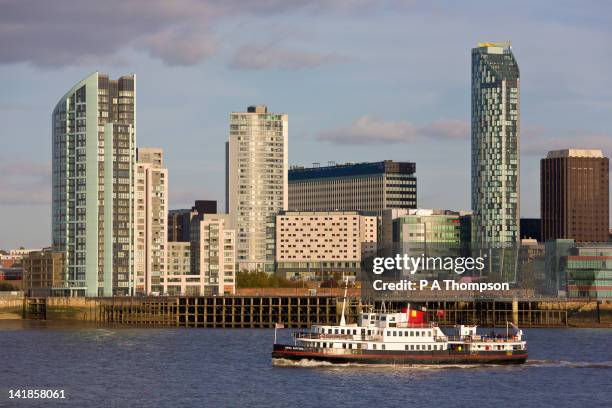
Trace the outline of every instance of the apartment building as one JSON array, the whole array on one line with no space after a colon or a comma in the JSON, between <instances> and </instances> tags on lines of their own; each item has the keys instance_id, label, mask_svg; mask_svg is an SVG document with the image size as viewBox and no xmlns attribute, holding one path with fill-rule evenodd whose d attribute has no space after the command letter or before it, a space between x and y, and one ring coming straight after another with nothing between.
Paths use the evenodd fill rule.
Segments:
<instances>
[{"instance_id":1,"label":"apartment building","mask_svg":"<svg viewBox=\"0 0 612 408\"><path fill-rule=\"evenodd\" d=\"M133 295L134 238L133 234L134 212L134 174L136 158L136 79L134 75L123 76L113 81L106 75L96 72L76 84L60 99L52 113L52 226L53 250L64 253L66 283L72 295L85 296Z\"/></svg>"},{"instance_id":2,"label":"apartment building","mask_svg":"<svg viewBox=\"0 0 612 408\"><path fill-rule=\"evenodd\" d=\"M163 167L163 150L159 148L137 148L137 162L135 166L134 231L135 246L134 259L134 293L142 295L154 294L162 292L160 277L164 274L167 263L167 234L168 212L168 170Z\"/></svg>"},{"instance_id":3,"label":"apartment building","mask_svg":"<svg viewBox=\"0 0 612 408\"><path fill-rule=\"evenodd\" d=\"M236 228L237 251L238 270L274 272L274 218L277 212L287 209L288 201L287 189L288 165L288 115L269 112L265 105L249 106L246 112L235 112L230 114L229 140L226 144L226 212L232 216L232 225Z\"/></svg>"},{"instance_id":4,"label":"apartment building","mask_svg":"<svg viewBox=\"0 0 612 408\"><path fill-rule=\"evenodd\" d=\"M206 214L195 217L192 221L191 232L191 271L200 278L200 295L219 295L235 293L236 273L236 237L235 230L230 228L230 217L225 214Z\"/></svg>"}]
</instances>

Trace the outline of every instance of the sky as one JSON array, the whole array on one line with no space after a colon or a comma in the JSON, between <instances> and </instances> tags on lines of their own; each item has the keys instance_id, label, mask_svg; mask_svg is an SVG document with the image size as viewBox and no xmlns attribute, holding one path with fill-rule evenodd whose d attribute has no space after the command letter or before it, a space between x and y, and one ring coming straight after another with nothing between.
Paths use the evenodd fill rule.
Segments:
<instances>
[{"instance_id":1,"label":"sky","mask_svg":"<svg viewBox=\"0 0 612 408\"><path fill-rule=\"evenodd\" d=\"M133 73L137 75L137 146L163 147L170 176L170 208L186 208L196 199L216 199L224 209L224 144L228 137L228 114L254 104L266 104L270 111L289 114L289 163L303 165L384 160L415 161L417 167L419 208L470 209L470 50L481 41L511 41L521 72L521 217L539 217L539 161L549 149L572 148L601 148L609 158L612 151L612 1L534 1L284 0L128 0L90 1L0 0L0 248L49 246L51 241L51 112L61 96L77 82L97 70L113 77Z\"/></svg>"}]
</instances>

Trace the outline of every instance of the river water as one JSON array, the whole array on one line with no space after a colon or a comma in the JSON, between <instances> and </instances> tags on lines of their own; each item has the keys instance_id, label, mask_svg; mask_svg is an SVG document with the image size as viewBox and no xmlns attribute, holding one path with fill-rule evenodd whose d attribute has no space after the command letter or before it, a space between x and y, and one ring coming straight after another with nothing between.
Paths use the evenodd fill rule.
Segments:
<instances>
[{"instance_id":1,"label":"river water","mask_svg":"<svg viewBox=\"0 0 612 408\"><path fill-rule=\"evenodd\" d=\"M525 329L530 357L525 366L499 367L494 366L442 368L436 367L332 366L303 364L299 366L273 366L270 359L273 331L253 329L137 329L58 325L50 322L0 321L0 345L2 353L0 368L0 406L151 407L320 407L341 406L364 407L577 407L612 407L612 329ZM10 389L65 389L65 400L20 400L8 398ZM290 330L279 330L279 338L290 340Z\"/></svg>"}]
</instances>

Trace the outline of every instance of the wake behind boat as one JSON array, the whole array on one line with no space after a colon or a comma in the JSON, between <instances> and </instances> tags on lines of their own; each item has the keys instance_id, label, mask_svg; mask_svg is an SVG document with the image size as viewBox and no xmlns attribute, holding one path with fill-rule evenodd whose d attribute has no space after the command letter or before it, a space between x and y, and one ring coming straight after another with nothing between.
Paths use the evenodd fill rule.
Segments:
<instances>
[{"instance_id":1,"label":"wake behind boat","mask_svg":"<svg viewBox=\"0 0 612 408\"><path fill-rule=\"evenodd\" d=\"M448 364L523 364L527 359L526 342L523 338L523 331L512 325L512 335L508 327L505 335L497 334L477 334L477 326L465 325L457 326L454 334L447 334L434 322L424 322L424 312L407 307L399 313L360 313L358 324L346 324L343 312L340 326L316 325L310 330L293 333L295 345L274 344L272 355L272 359L299 360L308 360L342 364L352 363L361 364L425 365Z\"/></svg>"}]
</instances>

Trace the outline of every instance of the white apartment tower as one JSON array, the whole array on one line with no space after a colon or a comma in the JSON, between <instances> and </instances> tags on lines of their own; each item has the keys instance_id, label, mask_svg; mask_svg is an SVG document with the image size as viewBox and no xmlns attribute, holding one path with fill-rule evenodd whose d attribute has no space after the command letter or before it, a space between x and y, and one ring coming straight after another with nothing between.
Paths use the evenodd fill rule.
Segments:
<instances>
[{"instance_id":1,"label":"white apartment tower","mask_svg":"<svg viewBox=\"0 0 612 408\"><path fill-rule=\"evenodd\" d=\"M134 271L135 281L133 285L135 294L151 295L162 292L160 277L164 275L167 267L168 182L168 170L163 167L163 150L159 148L137 148L137 162L135 166L134 233L135 244L134 261Z\"/></svg>"},{"instance_id":2,"label":"white apartment tower","mask_svg":"<svg viewBox=\"0 0 612 408\"><path fill-rule=\"evenodd\" d=\"M214 295L235 294L236 242L235 231L229 227L229 216L224 214L205 214L196 216L191 222L191 256L192 264L191 271L199 281L200 286L199 295Z\"/></svg>"},{"instance_id":3,"label":"white apartment tower","mask_svg":"<svg viewBox=\"0 0 612 408\"><path fill-rule=\"evenodd\" d=\"M232 227L236 229L237 251L237 261L239 270L262 271L273 272L275 253L275 214L288 208L288 114L269 113L266 105L249 106L246 112L235 112L230 114L229 140L226 144L226 209L231 217Z\"/></svg>"}]
</instances>

